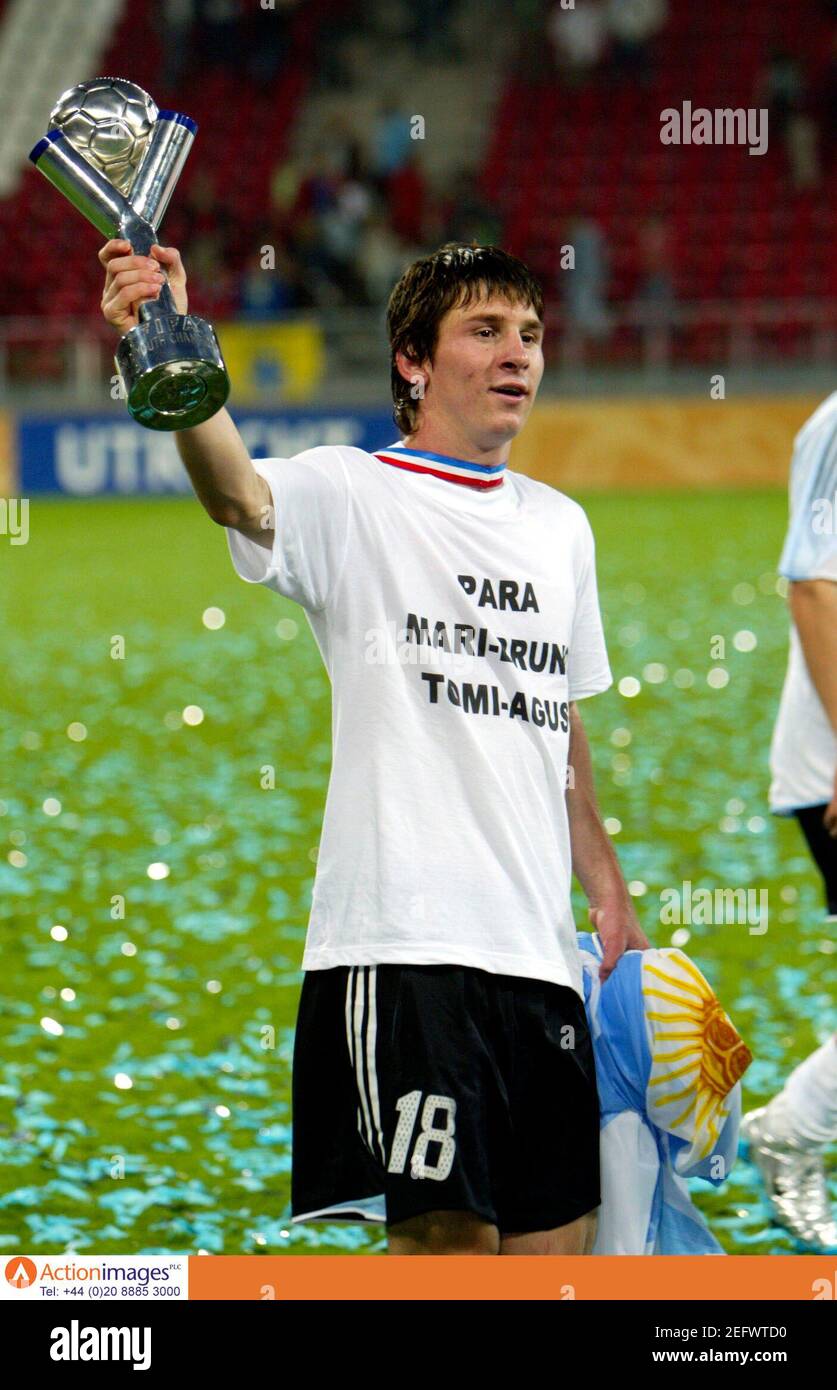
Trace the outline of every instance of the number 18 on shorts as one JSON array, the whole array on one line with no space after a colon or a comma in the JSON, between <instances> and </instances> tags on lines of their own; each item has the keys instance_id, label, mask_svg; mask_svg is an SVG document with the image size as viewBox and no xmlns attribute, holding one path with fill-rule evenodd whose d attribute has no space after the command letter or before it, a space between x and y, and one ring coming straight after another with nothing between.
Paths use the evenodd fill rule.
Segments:
<instances>
[{"instance_id":1,"label":"number 18 on shorts","mask_svg":"<svg viewBox=\"0 0 837 1390\"><path fill-rule=\"evenodd\" d=\"M496 1225L502 1234L555 1229L599 1206L599 1111L592 1045L582 999L568 986L459 966L388 964L375 966L345 966L305 973L294 1045L292 1209L293 1219L363 1218L369 1198L384 1196L388 1226L432 1210L467 1210Z\"/></svg>"}]
</instances>

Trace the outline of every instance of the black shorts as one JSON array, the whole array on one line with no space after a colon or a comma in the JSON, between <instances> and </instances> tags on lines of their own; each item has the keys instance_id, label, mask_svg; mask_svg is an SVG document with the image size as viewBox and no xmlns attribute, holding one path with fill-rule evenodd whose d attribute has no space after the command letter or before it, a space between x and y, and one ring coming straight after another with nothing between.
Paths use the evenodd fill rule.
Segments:
<instances>
[{"instance_id":1,"label":"black shorts","mask_svg":"<svg viewBox=\"0 0 837 1390\"><path fill-rule=\"evenodd\" d=\"M600 1204L599 1111L593 1050L583 1002L571 987L461 966L384 964L376 966L345 966L305 972L296 1029L293 1069L292 1217L355 1218L365 1215L364 1202L383 1193L388 1226L431 1210L467 1210L496 1225L502 1235L555 1229L595 1209Z\"/></svg>"},{"instance_id":2,"label":"black shorts","mask_svg":"<svg viewBox=\"0 0 837 1390\"><path fill-rule=\"evenodd\" d=\"M823 878L825 902L827 913L831 916L837 915L837 839L832 838L824 826L823 819L828 803L799 809L795 813L812 855Z\"/></svg>"}]
</instances>

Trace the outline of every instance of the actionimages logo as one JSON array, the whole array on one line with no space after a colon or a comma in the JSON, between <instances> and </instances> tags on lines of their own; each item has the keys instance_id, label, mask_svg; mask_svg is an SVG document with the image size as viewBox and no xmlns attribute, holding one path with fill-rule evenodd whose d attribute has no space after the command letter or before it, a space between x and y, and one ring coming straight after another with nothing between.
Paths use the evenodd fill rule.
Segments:
<instances>
[{"instance_id":1,"label":"actionimages logo","mask_svg":"<svg viewBox=\"0 0 837 1390\"><path fill-rule=\"evenodd\" d=\"M38 1273L34 1262L26 1257L12 1257L5 1266L5 1277L8 1284L17 1289L29 1288L38 1279Z\"/></svg>"}]
</instances>

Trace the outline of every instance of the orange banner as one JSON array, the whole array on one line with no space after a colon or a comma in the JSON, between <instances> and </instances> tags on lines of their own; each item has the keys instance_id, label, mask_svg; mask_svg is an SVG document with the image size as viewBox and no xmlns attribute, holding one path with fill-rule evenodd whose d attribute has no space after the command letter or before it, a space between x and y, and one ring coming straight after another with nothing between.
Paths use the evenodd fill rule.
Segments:
<instances>
[{"instance_id":1,"label":"orange banner","mask_svg":"<svg viewBox=\"0 0 837 1390\"><path fill-rule=\"evenodd\" d=\"M799 1256L512 1257L503 1259L487 1256L279 1256L202 1256L189 1258L189 1299L194 1300L411 1300L684 1301L833 1301L837 1295L837 1257Z\"/></svg>"},{"instance_id":2,"label":"orange banner","mask_svg":"<svg viewBox=\"0 0 837 1390\"><path fill-rule=\"evenodd\" d=\"M601 398L538 402L520 438L511 446L510 467L563 490L634 488L684 488L689 489L786 487L794 436L822 398L814 396L756 397L713 401L707 398Z\"/></svg>"}]
</instances>

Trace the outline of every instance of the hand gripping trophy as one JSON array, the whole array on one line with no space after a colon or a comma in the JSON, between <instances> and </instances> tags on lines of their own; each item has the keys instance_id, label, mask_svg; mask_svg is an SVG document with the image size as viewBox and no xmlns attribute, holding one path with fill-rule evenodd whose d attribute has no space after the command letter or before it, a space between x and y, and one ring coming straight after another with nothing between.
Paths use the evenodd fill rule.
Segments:
<instances>
[{"instance_id":1,"label":"hand gripping trophy","mask_svg":"<svg viewBox=\"0 0 837 1390\"><path fill-rule=\"evenodd\" d=\"M129 240L134 254L148 255L198 129L188 116L169 110L159 110L150 96L137 85L119 78L98 78L74 86L61 96L51 112L49 133L30 151L29 159L92 224L106 236ZM164 283L157 299L140 304L137 324L121 338L114 360L127 398L128 410L141 425L158 430L176 430L195 426L219 411L229 394L229 380L216 335L210 323L191 314L179 315L168 283Z\"/></svg>"}]
</instances>

